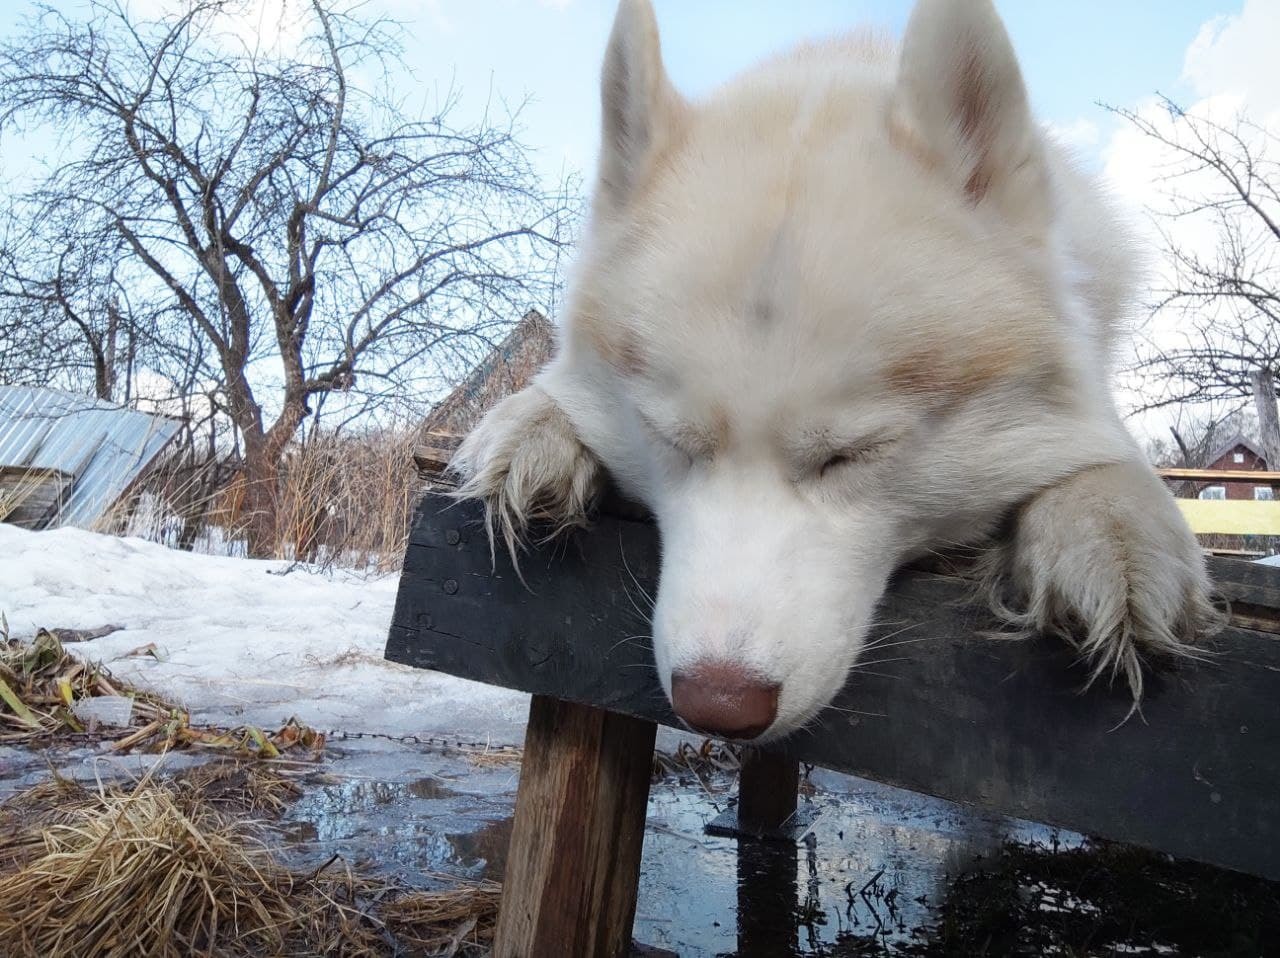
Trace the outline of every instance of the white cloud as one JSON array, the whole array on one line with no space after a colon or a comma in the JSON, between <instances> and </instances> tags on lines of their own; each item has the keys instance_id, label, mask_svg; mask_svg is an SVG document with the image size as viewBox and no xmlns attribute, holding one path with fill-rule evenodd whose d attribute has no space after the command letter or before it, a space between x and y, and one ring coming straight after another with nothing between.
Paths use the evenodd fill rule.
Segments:
<instances>
[{"instance_id":1,"label":"white cloud","mask_svg":"<svg viewBox=\"0 0 1280 958\"><path fill-rule=\"evenodd\" d=\"M1199 97L1233 95L1247 99L1252 110L1265 116L1280 110L1280 83L1276 82L1276 43L1280 36L1280 3L1275 0L1247 0L1239 14L1216 17L1204 24L1185 54L1183 77Z\"/></svg>"},{"instance_id":2,"label":"white cloud","mask_svg":"<svg viewBox=\"0 0 1280 958\"><path fill-rule=\"evenodd\" d=\"M1179 104L1194 116L1208 117L1228 125L1241 113L1274 132L1280 132L1280 84L1276 79L1276 38L1280 36L1280 0L1246 0L1240 13L1215 17L1203 25L1185 53L1182 79L1194 93L1192 102ZM1106 175L1120 196L1138 209L1156 204L1159 209L1161 171L1166 171L1173 160L1170 150L1161 148L1124 123L1113 134L1103 150ZM1166 129L1170 126L1165 109L1154 97L1132 109ZM1158 86L1158 78L1153 78L1153 87Z\"/></svg>"}]
</instances>

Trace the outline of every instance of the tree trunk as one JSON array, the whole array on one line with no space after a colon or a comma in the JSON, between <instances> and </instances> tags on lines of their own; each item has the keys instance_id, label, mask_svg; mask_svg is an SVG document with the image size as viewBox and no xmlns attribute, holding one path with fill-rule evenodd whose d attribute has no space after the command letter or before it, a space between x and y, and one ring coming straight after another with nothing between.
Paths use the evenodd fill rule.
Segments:
<instances>
[{"instance_id":1,"label":"tree trunk","mask_svg":"<svg viewBox=\"0 0 1280 958\"><path fill-rule=\"evenodd\" d=\"M262 438L253 440L246 436L244 462L245 493L243 501L242 520L247 542L248 555L252 558L274 558L278 551L277 519L278 511L279 461L271 454L270 445Z\"/></svg>"},{"instance_id":2,"label":"tree trunk","mask_svg":"<svg viewBox=\"0 0 1280 958\"><path fill-rule=\"evenodd\" d=\"M252 410L253 416L248 418L249 428L241 428L244 444L245 495L242 512L249 556L255 558L273 558L281 553L282 540L279 510L280 496L281 464L285 449L308 413L304 400L297 394L288 396L281 414L268 430L262 430L260 408L250 399L243 402L243 408Z\"/></svg>"},{"instance_id":3,"label":"tree trunk","mask_svg":"<svg viewBox=\"0 0 1280 958\"><path fill-rule=\"evenodd\" d=\"M1259 441L1270 471L1280 469L1280 417L1277 410L1277 396L1273 372L1269 368L1256 370L1250 375L1259 426Z\"/></svg>"}]
</instances>

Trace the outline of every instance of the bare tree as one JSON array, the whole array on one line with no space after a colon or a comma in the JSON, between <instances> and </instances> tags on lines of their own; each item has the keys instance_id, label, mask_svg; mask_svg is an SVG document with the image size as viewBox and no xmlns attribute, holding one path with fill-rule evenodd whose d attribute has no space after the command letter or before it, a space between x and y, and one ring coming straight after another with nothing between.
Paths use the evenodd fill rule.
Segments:
<instances>
[{"instance_id":1,"label":"bare tree","mask_svg":"<svg viewBox=\"0 0 1280 958\"><path fill-rule=\"evenodd\" d=\"M315 0L291 10L291 48L250 49L229 28L246 8L239 0L199 0L155 21L143 21L112 0L90 0L86 19L75 20L47 8L0 51L0 127L11 136L56 131L58 152L48 175L19 200L44 238L27 246L46 255L19 257L4 271L10 304L48 313L62 329L80 329L95 368L95 389L111 394L110 322L135 331L152 321L122 310L110 277L123 278L161 308L149 336L156 363L168 355L192 391L214 394L242 444L250 552L261 556L274 550L275 499L282 453L319 396L345 394L374 398L418 390L455 357L472 355L528 306L545 304L568 217L562 193L543 191L510 116L463 126L450 121L457 99L449 94L433 117L411 119L388 92L398 74L399 30L393 23L366 20L355 0ZM94 251L113 251L87 272Z\"/></svg>"},{"instance_id":2,"label":"bare tree","mask_svg":"<svg viewBox=\"0 0 1280 958\"><path fill-rule=\"evenodd\" d=\"M91 392L99 399L130 402L135 366L153 340L156 320L155 306L131 293L131 284L117 272L122 265L120 249L74 242L75 231L45 221L30 211L10 209L0 246L0 341L4 346L4 360L0 372L5 381L55 385Z\"/></svg>"},{"instance_id":3,"label":"bare tree","mask_svg":"<svg viewBox=\"0 0 1280 958\"><path fill-rule=\"evenodd\" d=\"M1177 320L1178 334L1174 341L1165 334L1153 338L1139 355L1133 369L1150 399L1147 408L1186 403L1255 404L1261 443L1269 462L1280 463L1280 421L1277 417L1274 376L1280 364L1280 163L1276 133L1240 114L1227 124L1183 109L1164 98L1164 117L1117 109L1112 110L1168 153L1170 164L1161 173L1167 205L1155 212L1163 235L1166 272L1155 291L1154 312Z\"/></svg>"}]
</instances>

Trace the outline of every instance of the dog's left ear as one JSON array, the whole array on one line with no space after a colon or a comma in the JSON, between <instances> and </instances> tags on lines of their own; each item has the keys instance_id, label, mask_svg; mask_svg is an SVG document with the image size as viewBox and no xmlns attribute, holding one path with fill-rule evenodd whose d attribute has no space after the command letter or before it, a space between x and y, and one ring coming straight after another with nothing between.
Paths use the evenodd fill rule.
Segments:
<instances>
[{"instance_id":1,"label":"dog's left ear","mask_svg":"<svg viewBox=\"0 0 1280 958\"><path fill-rule=\"evenodd\" d=\"M1049 211L1043 143L1031 117L1026 90L1012 45L991 0L919 0L910 18L904 39L891 121L933 162L941 163L945 171L975 204L994 204L1006 217L1034 229L1047 225Z\"/></svg>"}]
</instances>

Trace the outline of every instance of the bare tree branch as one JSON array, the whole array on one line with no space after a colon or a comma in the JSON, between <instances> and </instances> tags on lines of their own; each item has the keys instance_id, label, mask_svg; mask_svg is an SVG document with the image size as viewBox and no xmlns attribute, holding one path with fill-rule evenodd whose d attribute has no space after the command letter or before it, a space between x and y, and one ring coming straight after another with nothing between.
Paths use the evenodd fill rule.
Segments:
<instances>
[{"instance_id":1,"label":"bare tree branch","mask_svg":"<svg viewBox=\"0 0 1280 958\"><path fill-rule=\"evenodd\" d=\"M34 128L60 131L59 150L43 180L11 200L12 238L0 253L0 343L22 338L17 324L38 312L40 329L60 332L52 351L32 341L26 354L45 352L45 367L90 369L97 392L112 392L123 335L131 358L201 401L209 394L242 444L257 554L269 548L272 493L284 448L325 394L337 393L356 406L424 392L478 353L531 306L547 306L555 293L559 256L575 217L565 189L545 190L517 136L516 117L454 124L457 97L450 94L435 117L411 117L378 90L398 68L399 30L391 22L367 18L359 0L312 0L299 12L302 35L294 50L248 49L227 28L246 0L190 0L154 21L110 0L90 0L83 20L46 8L0 51L0 136L17 137ZM351 82L356 67L383 75L372 91ZM132 290L128 298L106 293L121 286Z\"/></svg>"}]
</instances>

